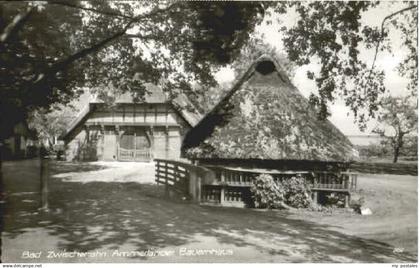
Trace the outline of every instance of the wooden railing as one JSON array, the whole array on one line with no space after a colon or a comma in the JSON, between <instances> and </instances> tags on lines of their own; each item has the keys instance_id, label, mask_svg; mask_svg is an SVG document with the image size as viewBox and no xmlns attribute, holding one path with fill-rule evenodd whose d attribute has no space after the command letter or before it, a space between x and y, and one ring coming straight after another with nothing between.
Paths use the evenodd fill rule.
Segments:
<instances>
[{"instance_id":1,"label":"wooden railing","mask_svg":"<svg viewBox=\"0 0 420 268\"><path fill-rule=\"evenodd\" d=\"M145 149L136 149L138 150L130 149L125 149L120 147L119 149L118 147L118 160L123 161L150 161L152 158L152 156L149 148Z\"/></svg>"},{"instance_id":2,"label":"wooden railing","mask_svg":"<svg viewBox=\"0 0 420 268\"><path fill-rule=\"evenodd\" d=\"M175 190L182 193L188 193L189 172L187 168L180 163L175 163L171 161L165 160L155 160L156 164L155 165L155 173L156 183L171 187Z\"/></svg>"},{"instance_id":3,"label":"wooden railing","mask_svg":"<svg viewBox=\"0 0 420 268\"><path fill-rule=\"evenodd\" d=\"M186 162L162 159L155 159L156 165L156 171L155 175L157 183L165 185L165 190L167 193L171 190L181 193L201 203L209 203L219 205L235 206L244 207L253 202L250 189L256 177L263 173L272 175L276 182L295 176L300 176L306 179L313 193L316 197L318 192L341 192L346 193L348 198L351 191L356 189L357 183L357 173L344 172L334 173L330 172L288 171L276 171L237 169L214 166L201 167Z\"/></svg>"},{"instance_id":4,"label":"wooden railing","mask_svg":"<svg viewBox=\"0 0 420 268\"><path fill-rule=\"evenodd\" d=\"M339 173L318 171L311 172L307 171L257 171L241 169L235 169L216 167L206 166L215 170L216 180L211 183L213 185L223 185L239 187L247 187L251 186L254 179L259 175L263 173L272 175L275 181L295 176L300 176L306 178L311 188L336 189L346 189L351 190L356 189L357 181L357 173L347 172L337 172Z\"/></svg>"},{"instance_id":5,"label":"wooden railing","mask_svg":"<svg viewBox=\"0 0 420 268\"><path fill-rule=\"evenodd\" d=\"M357 184L357 173L347 172L336 173L324 172L314 172L313 178L313 182L311 185L311 190L330 191L336 190L337 191L349 191L356 190Z\"/></svg>"},{"instance_id":6,"label":"wooden railing","mask_svg":"<svg viewBox=\"0 0 420 268\"><path fill-rule=\"evenodd\" d=\"M219 203L222 205L226 204L230 206L245 206L247 202L252 202L251 197L250 188L255 178L259 175L263 173L272 175L276 182L295 176L300 176L306 179L312 191L317 192L321 191L328 192L342 192L349 193L357 188L357 173L345 172L341 172L337 173L317 171L312 172L306 171L278 171L235 169L216 166L206 166L215 171L215 179L209 183L203 185L202 202L207 203Z\"/></svg>"},{"instance_id":7,"label":"wooden railing","mask_svg":"<svg viewBox=\"0 0 420 268\"><path fill-rule=\"evenodd\" d=\"M163 184L165 187L165 191L168 195L170 190L173 190L177 192L190 197L198 201L201 200L201 182L207 175L211 174L211 170L206 169L206 168L193 165L187 162L163 159L154 159L155 163L155 181L159 184Z\"/></svg>"}]
</instances>

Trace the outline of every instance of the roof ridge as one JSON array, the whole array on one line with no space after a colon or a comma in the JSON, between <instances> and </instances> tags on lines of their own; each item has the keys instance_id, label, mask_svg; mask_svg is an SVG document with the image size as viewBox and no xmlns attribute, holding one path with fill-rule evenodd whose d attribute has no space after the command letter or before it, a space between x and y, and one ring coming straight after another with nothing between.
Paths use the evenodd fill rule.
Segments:
<instances>
[{"instance_id":1,"label":"roof ridge","mask_svg":"<svg viewBox=\"0 0 420 268\"><path fill-rule=\"evenodd\" d=\"M208 112L204 115L196 125L198 125L209 115L213 113L218 107L222 103L227 99L229 99L244 82L250 76L256 71L256 67L259 63L263 61L268 60L274 63L277 72L280 76L284 82L292 83L291 82L284 70L281 66L278 61L268 54L264 53L258 57L252 62L248 68L233 81L231 89L227 91L224 96L220 98L219 102Z\"/></svg>"}]
</instances>

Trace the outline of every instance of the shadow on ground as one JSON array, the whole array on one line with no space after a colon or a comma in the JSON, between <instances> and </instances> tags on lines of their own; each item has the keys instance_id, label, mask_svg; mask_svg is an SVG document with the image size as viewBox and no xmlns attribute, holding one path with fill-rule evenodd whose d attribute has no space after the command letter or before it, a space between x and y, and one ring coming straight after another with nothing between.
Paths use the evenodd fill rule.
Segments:
<instances>
[{"instance_id":1,"label":"shadow on ground","mask_svg":"<svg viewBox=\"0 0 420 268\"><path fill-rule=\"evenodd\" d=\"M285 212L212 207L204 207L180 201L170 200L163 197L162 190L155 185L134 183L115 183L93 182L88 183L64 182L59 179L50 178L50 213L38 213L39 194L15 195L9 191L5 208L5 231L8 238L15 239L30 228L41 227L47 230L49 234L59 237L59 247L64 250L91 251L104 248L117 249L128 243L138 250L145 250L152 248L176 247L199 242L199 237L213 237L217 243L226 247L234 247L236 252L246 247L273 256L278 260L300 262L388 262L394 261L415 262L418 256L394 253L391 246L371 240L347 235L332 230L327 226L288 218ZM6 186L14 183L6 179ZM253 261L266 262L264 258ZM247 260L235 259L236 262ZM61 168L56 168L56 172Z\"/></svg>"}]
</instances>

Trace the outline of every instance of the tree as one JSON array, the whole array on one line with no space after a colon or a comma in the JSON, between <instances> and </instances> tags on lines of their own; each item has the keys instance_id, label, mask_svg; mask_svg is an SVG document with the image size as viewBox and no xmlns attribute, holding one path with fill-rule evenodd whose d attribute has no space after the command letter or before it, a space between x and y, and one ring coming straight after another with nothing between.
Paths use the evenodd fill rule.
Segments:
<instances>
[{"instance_id":1,"label":"tree","mask_svg":"<svg viewBox=\"0 0 420 268\"><path fill-rule=\"evenodd\" d=\"M216 84L212 74L213 65L229 62L253 28L262 19L263 5L258 3L247 4L235 2L211 3L182 2L134 1L129 2L107 1L51 1L0 2L0 84L0 144L13 133L13 129L16 124L26 120L31 113L38 109L43 109L47 114L55 104L67 104L82 93L81 86L103 90L104 85L124 91L130 91L137 96L144 96L145 90L144 83L159 83L173 97L182 92L191 90L190 85L194 82L210 86ZM46 192L47 161L41 161L41 172L42 192ZM0 155L0 194L2 190Z\"/></svg>"},{"instance_id":2,"label":"tree","mask_svg":"<svg viewBox=\"0 0 420 268\"><path fill-rule=\"evenodd\" d=\"M405 157L408 160L417 160L418 158L418 136L416 135L407 135L402 148L401 147L400 155Z\"/></svg>"},{"instance_id":3,"label":"tree","mask_svg":"<svg viewBox=\"0 0 420 268\"><path fill-rule=\"evenodd\" d=\"M271 14L285 16L292 12L297 16L295 25L280 28L284 33L283 43L289 60L300 66L316 60L321 64L320 73L308 72L308 77L316 82L319 94L310 96L311 103L318 107L320 119L328 115L327 104L341 95L361 124L369 117L373 117L378 107L380 96L385 89L383 85L383 71L378 69L375 64L377 54L390 48L388 35L391 27L399 30L410 53L400 66L400 72L411 79L410 89L416 88L417 62L416 30L417 20L417 2L408 2L397 4L393 11L385 17L380 28L364 25L361 16L370 10L377 8L382 3L365 1L309 2L167 2L129 1L120 2L51 0L32 2L0 2L0 75L5 78L0 83L1 114L13 114L13 117L1 117L2 136L8 135L14 123L24 120L29 111L39 107L48 108L55 103L66 103L80 94L79 88L83 85L102 90L102 85L111 84L121 90L144 94L144 82L160 83L171 96L192 91L191 84L197 83L203 86L203 90L216 85L212 72L220 66L234 62L249 39L255 27ZM359 57L361 48L375 50L375 58L371 64L362 61Z\"/></svg>"},{"instance_id":4,"label":"tree","mask_svg":"<svg viewBox=\"0 0 420 268\"><path fill-rule=\"evenodd\" d=\"M417 107L409 97L385 97L382 102L378 120L382 123L373 131L383 136L393 149L393 162L396 163L400 154L400 151L404 145L406 139L406 135L412 133L417 130L417 122L418 118L417 113Z\"/></svg>"},{"instance_id":5,"label":"tree","mask_svg":"<svg viewBox=\"0 0 420 268\"><path fill-rule=\"evenodd\" d=\"M255 25L262 19L263 5L258 3L243 4L234 2L218 3L170 2L156 2L50 1L37 2L0 2L0 74L3 78L0 83L0 107L1 140L8 136L16 123L26 119L30 112L38 108L50 109L52 105L59 103L66 104L81 93L80 87L85 86L101 90L103 85L111 85L122 91L131 91L140 95L145 93L143 84L148 82L159 83L173 96L180 92L190 90L190 84L195 81L205 85L215 85L215 81L211 74L214 63L227 63L234 55Z\"/></svg>"},{"instance_id":6,"label":"tree","mask_svg":"<svg viewBox=\"0 0 420 268\"><path fill-rule=\"evenodd\" d=\"M274 12L280 14L296 13L297 18L296 23L289 27L282 27L284 45L290 60L299 66L305 65L315 61L321 65L320 72L308 71L308 78L315 81L319 94L311 94L310 99L311 103L318 108L320 119L324 118L329 115L328 103L332 102L339 96L344 100L347 106L351 109L361 128L365 127L366 120L374 116L378 109L380 97L385 92L384 81L384 71L377 68L376 61L378 54L383 51L391 51L389 33L392 27L400 31L403 40L402 44L409 52L400 65L400 74L408 77L411 82L408 89L415 95L417 86L417 15L418 7L416 2L393 3L393 10L381 21L381 27L374 27L364 24L361 17L365 13L388 3L369 1L338 1L320 2L316 1L306 2L295 1L297 2L281 2L274 8ZM359 57L361 49L374 51L374 57L372 63L364 61Z\"/></svg>"},{"instance_id":7,"label":"tree","mask_svg":"<svg viewBox=\"0 0 420 268\"><path fill-rule=\"evenodd\" d=\"M62 106L57 108L50 112L48 112L44 109L38 109L34 111L30 114L28 119L29 123L29 127L36 130L38 138L42 141L46 142L45 146L48 148L52 148L55 142L55 139L64 134L69 125L74 118L75 110L71 107L64 107Z\"/></svg>"}]
</instances>

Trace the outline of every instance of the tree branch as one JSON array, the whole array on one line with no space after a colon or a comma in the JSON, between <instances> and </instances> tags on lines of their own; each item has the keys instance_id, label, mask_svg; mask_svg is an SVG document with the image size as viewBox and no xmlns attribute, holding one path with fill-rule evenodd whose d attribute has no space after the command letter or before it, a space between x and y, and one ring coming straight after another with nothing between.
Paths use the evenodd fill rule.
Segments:
<instances>
[{"instance_id":1,"label":"tree branch","mask_svg":"<svg viewBox=\"0 0 420 268\"><path fill-rule=\"evenodd\" d=\"M93 8L85 7L78 5L70 3L72 2L54 1L48 1L49 4L59 5L74 8L79 9L96 13L104 15L117 17L125 19L133 19L133 17L125 15L120 13L108 11L100 10Z\"/></svg>"},{"instance_id":2,"label":"tree branch","mask_svg":"<svg viewBox=\"0 0 420 268\"><path fill-rule=\"evenodd\" d=\"M97 43L87 48L85 48L71 55L65 59L52 65L47 71L38 75L34 81L33 86L36 86L40 84L48 78L54 75L61 70L65 70L69 65L78 60L90 54L98 51L114 40L126 34L127 30L131 27L133 23L140 21L145 18L167 11L173 7L177 2L170 5L165 8L157 9L146 14L139 15L133 18L124 26L122 30L116 33L109 37L104 39Z\"/></svg>"},{"instance_id":3,"label":"tree branch","mask_svg":"<svg viewBox=\"0 0 420 268\"><path fill-rule=\"evenodd\" d=\"M61 1L48 1L48 3L58 5L74 8L92 12L104 15L118 17L125 19L129 19L132 20L136 18L138 20L164 12L168 10L177 3L176 2L170 5L165 8L159 9L157 9L146 14L140 15L136 17L134 17L115 12L100 10L93 8L85 7L67 2Z\"/></svg>"},{"instance_id":4,"label":"tree branch","mask_svg":"<svg viewBox=\"0 0 420 268\"><path fill-rule=\"evenodd\" d=\"M78 60L90 54L99 50L105 46L112 41L116 39L125 34L127 30L131 27L132 23L134 23L134 20L132 20L120 31L107 38L106 38L99 42L87 48L85 48L77 52L63 60L57 63L52 66L43 74L38 75L37 79L34 83L34 85L38 84L44 80L52 75L55 75L58 71L66 69L69 65Z\"/></svg>"},{"instance_id":5,"label":"tree branch","mask_svg":"<svg viewBox=\"0 0 420 268\"><path fill-rule=\"evenodd\" d=\"M5 28L3 32L0 36L0 44L2 44L6 43L13 34L17 33L20 29L33 13L34 11L34 7L28 7L26 11L15 16L11 23L8 24Z\"/></svg>"},{"instance_id":6,"label":"tree branch","mask_svg":"<svg viewBox=\"0 0 420 268\"><path fill-rule=\"evenodd\" d=\"M379 48L380 44L384 37L385 31L385 22L393 17L406 11L410 10L414 8L417 8L417 5L413 5L397 11L389 15L384 18L381 24L381 34L378 40L375 48L375 52L374 57L371 68L370 72L371 74L373 70L376 62L377 56L379 52Z\"/></svg>"},{"instance_id":7,"label":"tree branch","mask_svg":"<svg viewBox=\"0 0 420 268\"><path fill-rule=\"evenodd\" d=\"M150 35L134 34L129 34L127 33L126 32L125 37L132 38L136 38L146 40L155 39L158 38L154 35Z\"/></svg>"}]
</instances>

